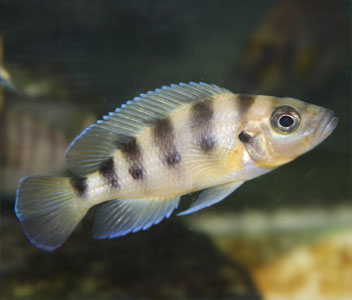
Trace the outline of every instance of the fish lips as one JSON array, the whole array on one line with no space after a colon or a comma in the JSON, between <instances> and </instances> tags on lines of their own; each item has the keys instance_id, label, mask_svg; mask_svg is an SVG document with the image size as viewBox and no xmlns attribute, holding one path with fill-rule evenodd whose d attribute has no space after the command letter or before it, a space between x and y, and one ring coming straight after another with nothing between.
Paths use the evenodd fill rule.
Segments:
<instances>
[{"instance_id":1,"label":"fish lips","mask_svg":"<svg viewBox=\"0 0 352 300\"><path fill-rule=\"evenodd\" d=\"M319 143L326 139L334 130L337 127L339 119L338 118L332 110L327 110L324 114L320 122L320 125L316 133L316 142Z\"/></svg>"}]
</instances>

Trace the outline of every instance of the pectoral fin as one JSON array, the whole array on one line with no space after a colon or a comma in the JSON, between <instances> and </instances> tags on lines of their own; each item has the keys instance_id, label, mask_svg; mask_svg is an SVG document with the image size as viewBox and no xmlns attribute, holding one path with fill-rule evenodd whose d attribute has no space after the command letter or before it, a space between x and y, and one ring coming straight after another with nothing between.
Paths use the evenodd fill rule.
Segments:
<instances>
[{"instance_id":1,"label":"pectoral fin","mask_svg":"<svg viewBox=\"0 0 352 300\"><path fill-rule=\"evenodd\" d=\"M189 209L178 214L178 216L190 214L212 205L221 201L229 195L245 182L242 181L240 182L233 182L226 184L217 186L204 190L200 195L197 200L193 203Z\"/></svg>"}]
</instances>

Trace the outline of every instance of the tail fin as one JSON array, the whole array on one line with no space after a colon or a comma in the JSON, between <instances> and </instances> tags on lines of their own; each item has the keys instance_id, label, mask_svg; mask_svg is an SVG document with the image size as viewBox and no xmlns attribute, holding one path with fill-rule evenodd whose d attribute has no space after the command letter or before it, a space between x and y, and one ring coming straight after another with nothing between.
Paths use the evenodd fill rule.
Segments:
<instances>
[{"instance_id":1,"label":"tail fin","mask_svg":"<svg viewBox=\"0 0 352 300\"><path fill-rule=\"evenodd\" d=\"M76 193L71 184L70 178L58 177L35 176L33 177L26 177L22 178L17 189L15 211L17 216L21 222L25 233L33 245L47 251L52 251L59 247L68 237L87 212L88 208Z\"/></svg>"}]
</instances>

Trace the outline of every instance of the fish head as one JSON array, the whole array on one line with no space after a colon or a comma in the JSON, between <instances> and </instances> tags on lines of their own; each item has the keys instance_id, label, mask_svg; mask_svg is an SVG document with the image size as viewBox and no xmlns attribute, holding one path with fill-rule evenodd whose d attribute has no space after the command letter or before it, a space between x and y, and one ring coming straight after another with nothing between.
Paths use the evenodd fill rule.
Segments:
<instances>
[{"instance_id":1,"label":"fish head","mask_svg":"<svg viewBox=\"0 0 352 300\"><path fill-rule=\"evenodd\" d=\"M280 98L265 96L258 96L256 101L249 113L247 123L239 137L243 144L247 152L256 165L266 168L275 168L291 161L315 147L328 137L336 127L338 123L338 119L332 111L326 108L311 104L292 98Z\"/></svg>"}]
</instances>

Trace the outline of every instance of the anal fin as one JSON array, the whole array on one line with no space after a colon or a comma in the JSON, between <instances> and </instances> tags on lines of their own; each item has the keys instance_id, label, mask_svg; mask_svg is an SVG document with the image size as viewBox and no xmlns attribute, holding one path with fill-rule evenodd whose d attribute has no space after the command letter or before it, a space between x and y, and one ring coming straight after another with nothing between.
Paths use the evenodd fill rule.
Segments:
<instances>
[{"instance_id":1,"label":"anal fin","mask_svg":"<svg viewBox=\"0 0 352 300\"><path fill-rule=\"evenodd\" d=\"M203 191L199 196L197 200L193 203L192 204L190 208L178 214L178 216L190 214L198 211L206 207L210 206L219 202L223 200L245 182L241 181L239 182L233 182L226 184L213 187L210 188Z\"/></svg>"},{"instance_id":2,"label":"anal fin","mask_svg":"<svg viewBox=\"0 0 352 300\"><path fill-rule=\"evenodd\" d=\"M93 231L93 235L95 239L113 238L123 236L129 233L147 229L153 225L159 223L164 217L168 218L172 212L178 205L180 197L170 198L171 199L163 198L133 199L119 200L112 200L104 204L99 209L95 217Z\"/></svg>"}]
</instances>

